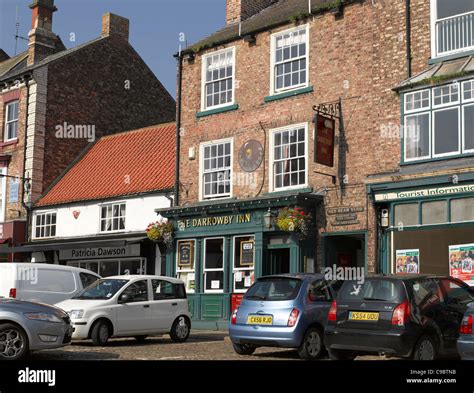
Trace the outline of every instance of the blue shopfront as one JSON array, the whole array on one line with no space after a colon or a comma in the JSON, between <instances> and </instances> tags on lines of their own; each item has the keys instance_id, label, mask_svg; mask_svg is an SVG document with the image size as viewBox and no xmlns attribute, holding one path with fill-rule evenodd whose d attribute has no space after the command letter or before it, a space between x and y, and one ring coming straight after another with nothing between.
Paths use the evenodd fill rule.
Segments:
<instances>
[{"instance_id":1,"label":"blue shopfront","mask_svg":"<svg viewBox=\"0 0 474 393\"><path fill-rule=\"evenodd\" d=\"M259 276L270 274L303 272L314 270L315 246L315 229L311 228L309 234L303 238L299 234L280 231L275 222L280 210L286 207L300 207L315 217L316 209L321 197L313 194L297 194L297 195L261 198L251 200L218 202L157 210L157 213L174 223L174 246L168 248L166 259L166 275L181 278L186 284L190 308L193 318L193 327L207 329L226 329L231 314L232 302L237 302Z\"/></svg>"}]
</instances>

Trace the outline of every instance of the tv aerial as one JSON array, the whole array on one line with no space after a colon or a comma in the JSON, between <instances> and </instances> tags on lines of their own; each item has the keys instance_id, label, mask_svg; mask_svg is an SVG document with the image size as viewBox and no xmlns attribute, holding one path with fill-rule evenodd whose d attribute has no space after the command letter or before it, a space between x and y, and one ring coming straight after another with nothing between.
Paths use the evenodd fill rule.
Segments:
<instances>
[{"instance_id":1,"label":"tv aerial","mask_svg":"<svg viewBox=\"0 0 474 393\"><path fill-rule=\"evenodd\" d=\"M26 38L22 36L19 35L19 29L20 27L18 11L19 13L19 7L17 4L16 9L16 22L15 27L16 25L15 42L15 48L14 55L16 55L17 54L18 40L30 41Z\"/></svg>"}]
</instances>

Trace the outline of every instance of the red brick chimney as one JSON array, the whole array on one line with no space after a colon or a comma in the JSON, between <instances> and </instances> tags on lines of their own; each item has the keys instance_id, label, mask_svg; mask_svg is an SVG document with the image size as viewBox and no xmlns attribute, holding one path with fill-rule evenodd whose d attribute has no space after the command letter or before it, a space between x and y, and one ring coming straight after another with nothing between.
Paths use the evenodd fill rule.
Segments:
<instances>
[{"instance_id":1,"label":"red brick chimney","mask_svg":"<svg viewBox=\"0 0 474 393\"><path fill-rule=\"evenodd\" d=\"M227 24L237 23L245 20L256 14L265 8L278 1L279 0L226 0L227 9L226 14Z\"/></svg>"},{"instance_id":2,"label":"red brick chimney","mask_svg":"<svg viewBox=\"0 0 474 393\"><path fill-rule=\"evenodd\" d=\"M57 51L58 38L52 31L53 14L57 9L54 5L54 0L33 0L33 3L29 6L32 10L32 28L29 34L28 65L32 65L42 60Z\"/></svg>"},{"instance_id":3,"label":"red brick chimney","mask_svg":"<svg viewBox=\"0 0 474 393\"><path fill-rule=\"evenodd\" d=\"M129 19L110 13L105 13L102 18L102 37L108 37L106 36L114 37L118 37L128 41L129 37Z\"/></svg>"}]
</instances>

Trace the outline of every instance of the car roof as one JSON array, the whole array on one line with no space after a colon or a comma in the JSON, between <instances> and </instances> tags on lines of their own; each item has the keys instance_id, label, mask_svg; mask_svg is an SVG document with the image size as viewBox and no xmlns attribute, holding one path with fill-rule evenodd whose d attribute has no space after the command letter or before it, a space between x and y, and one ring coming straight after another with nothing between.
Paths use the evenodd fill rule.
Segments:
<instances>
[{"instance_id":1,"label":"car roof","mask_svg":"<svg viewBox=\"0 0 474 393\"><path fill-rule=\"evenodd\" d=\"M261 276L263 277L258 278L258 280L273 278L282 278L297 279L302 280L319 279L323 279L324 275L320 273L290 273L286 274L280 274Z\"/></svg>"},{"instance_id":2,"label":"car roof","mask_svg":"<svg viewBox=\"0 0 474 393\"><path fill-rule=\"evenodd\" d=\"M143 279L159 279L168 281L172 283L179 284L183 284L185 283L181 280L171 277L166 276L148 275L118 275L114 276L104 277L104 279L126 279L132 281Z\"/></svg>"},{"instance_id":3,"label":"car roof","mask_svg":"<svg viewBox=\"0 0 474 393\"><path fill-rule=\"evenodd\" d=\"M9 267L31 267L48 269L52 269L70 271L75 271L87 273L95 275L99 277L101 276L90 270L85 269L77 267L67 265L63 265L47 263L25 262L1 262L0 267L6 266Z\"/></svg>"},{"instance_id":4,"label":"car roof","mask_svg":"<svg viewBox=\"0 0 474 393\"><path fill-rule=\"evenodd\" d=\"M449 276L442 275L426 274L405 274L401 275L391 274L372 274L374 275L370 275L366 276L366 279L387 279L401 281L406 281L419 279L430 278L449 278Z\"/></svg>"}]
</instances>

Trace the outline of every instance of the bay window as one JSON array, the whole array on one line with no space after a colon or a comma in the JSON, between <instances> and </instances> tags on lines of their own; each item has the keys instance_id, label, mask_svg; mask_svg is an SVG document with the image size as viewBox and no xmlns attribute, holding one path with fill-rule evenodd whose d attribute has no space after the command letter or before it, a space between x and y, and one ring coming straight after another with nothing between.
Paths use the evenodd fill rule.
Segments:
<instances>
[{"instance_id":1,"label":"bay window","mask_svg":"<svg viewBox=\"0 0 474 393\"><path fill-rule=\"evenodd\" d=\"M472 49L474 48L474 2L471 0L431 0L432 26L432 52L433 57L444 56Z\"/></svg>"},{"instance_id":2,"label":"bay window","mask_svg":"<svg viewBox=\"0 0 474 393\"><path fill-rule=\"evenodd\" d=\"M474 153L474 80L469 80L461 83L457 82L419 91L404 93L404 131L403 135L404 143L404 162L413 162L428 159L446 158Z\"/></svg>"}]
</instances>

